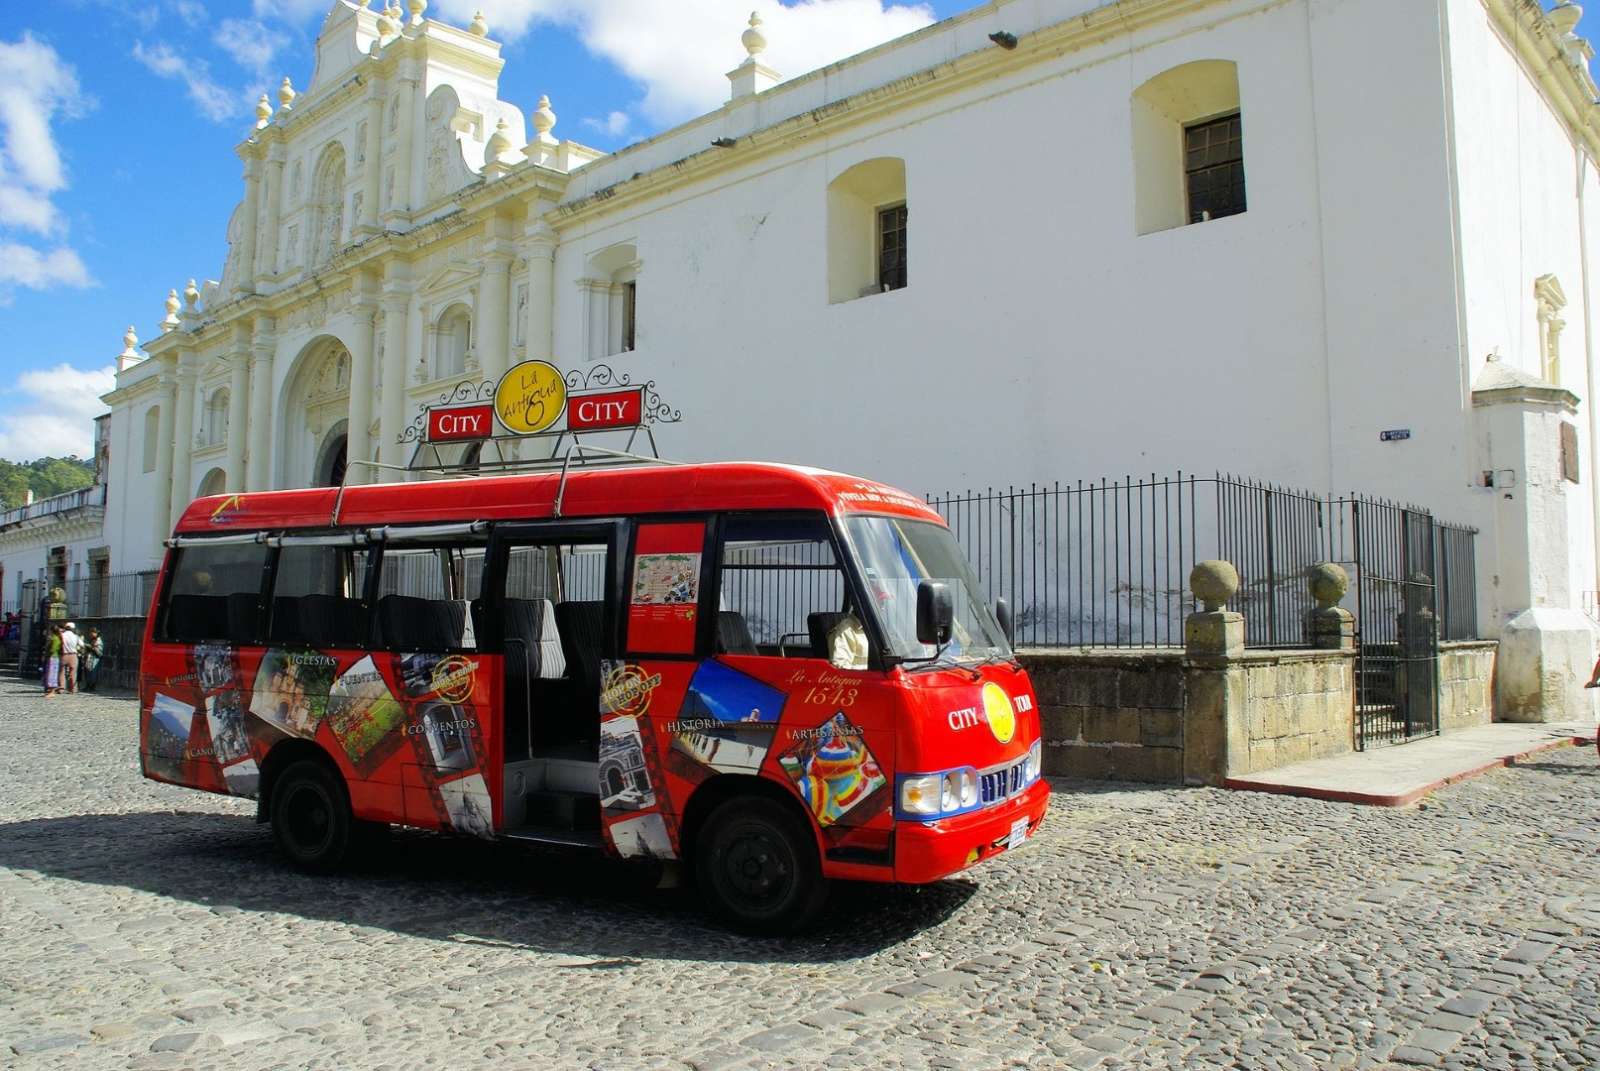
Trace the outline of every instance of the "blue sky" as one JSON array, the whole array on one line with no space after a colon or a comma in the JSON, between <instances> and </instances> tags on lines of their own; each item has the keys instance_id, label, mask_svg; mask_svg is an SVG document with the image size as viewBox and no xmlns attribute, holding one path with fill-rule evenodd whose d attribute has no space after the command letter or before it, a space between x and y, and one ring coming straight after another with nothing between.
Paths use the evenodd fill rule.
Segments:
<instances>
[{"instance_id":1,"label":"blue sky","mask_svg":"<svg viewBox=\"0 0 1600 1071\"><path fill-rule=\"evenodd\" d=\"M90 424L129 322L143 339L155 333L167 289L221 274L226 219L242 193L241 167L232 149L250 128L253 99L287 75L302 89L310 79L314 36L332 0L55 0L10 5L0 43L0 294L0 457L15 459L89 450ZM761 10L772 45L762 59L787 75L796 75L975 5L969 0L433 0L426 14L463 26L481 7L506 59L500 95L530 113L541 93L548 93L559 119L555 134L611 150L716 106L727 92L723 73L745 58L738 39L752 6Z\"/></svg>"},{"instance_id":2,"label":"blue sky","mask_svg":"<svg viewBox=\"0 0 1600 1071\"><path fill-rule=\"evenodd\" d=\"M168 289L221 274L226 220L242 192L241 166L232 149L249 132L255 96L288 76L303 89L311 77L313 40L331 0L58 0L9 8L0 46L0 216L0 457L17 460L66 451L88 454L92 418L130 322L143 340L155 333ZM555 133L604 149L617 148L717 105L705 92L727 93L722 75L745 57L739 38L752 7L762 9L772 46L764 59L794 75L972 6L971 0L784 0L433 0L426 14L462 26L481 7L506 59L499 95L531 113L541 92L549 94L559 119Z\"/></svg>"}]
</instances>

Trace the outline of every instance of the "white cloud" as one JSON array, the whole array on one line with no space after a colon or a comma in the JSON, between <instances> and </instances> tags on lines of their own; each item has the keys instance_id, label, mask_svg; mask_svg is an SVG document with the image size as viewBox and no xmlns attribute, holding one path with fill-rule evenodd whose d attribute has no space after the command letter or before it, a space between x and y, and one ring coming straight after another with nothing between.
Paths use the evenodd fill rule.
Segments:
<instances>
[{"instance_id":1,"label":"white cloud","mask_svg":"<svg viewBox=\"0 0 1600 1071\"><path fill-rule=\"evenodd\" d=\"M202 115L213 121L220 122L242 115L246 103L243 95L224 87L211 78L208 64L204 61L183 56L164 43L158 43L147 48L142 42L136 40L132 52L132 57L159 76L183 81L191 99Z\"/></svg>"},{"instance_id":2,"label":"white cloud","mask_svg":"<svg viewBox=\"0 0 1600 1071\"><path fill-rule=\"evenodd\" d=\"M214 43L225 52L241 67L263 76L270 70L273 59L286 42L286 38L270 30L258 20L225 19L219 24L213 39Z\"/></svg>"},{"instance_id":3,"label":"white cloud","mask_svg":"<svg viewBox=\"0 0 1600 1071\"><path fill-rule=\"evenodd\" d=\"M15 242L0 241L0 295L4 295L12 286L21 286L33 289L44 289L57 283L83 288L92 284L87 269L76 252L64 245L46 252Z\"/></svg>"},{"instance_id":4,"label":"white cloud","mask_svg":"<svg viewBox=\"0 0 1600 1071\"><path fill-rule=\"evenodd\" d=\"M626 112L613 110L604 119L586 118L582 119L583 124L613 137L621 136L628 129L630 118Z\"/></svg>"},{"instance_id":5,"label":"white cloud","mask_svg":"<svg viewBox=\"0 0 1600 1071\"><path fill-rule=\"evenodd\" d=\"M53 198L67 188L67 174L51 125L56 118L71 119L85 114L96 102L80 88L74 67L64 62L51 46L24 32L16 42L0 41L0 70L7 72L0 84L0 305L9 304L15 287L42 289L56 285L91 286L90 275L77 253L61 242L66 228ZM44 251L19 240L17 230L50 239L55 247Z\"/></svg>"},{"instance_id":6,"label":"white cloud","mask_svg":"<svg viewBox=\"0 0 1600 1071\"><path fill-rule=\"evenodd\" d=\"M332 7L332 0L252 0L252 13L258 18L277 18L287 22L302 22L314 16L325 16Z\"/></svg>"},{"instance_id":7,"label":"white cloud","mask_svg":"<svg viewBox=\"0 0 1600 1071\"><path fill-rule=\"evenodd\" d=\"M206 6L198 0L174 0L172 7L181 19L193 27L203 24L209 15Z\"/></svg>"},{"instance_id":8,"label":"white cloud","mask_svg":"<svg viewBox=\"0 0 1600 1071\"><path fill-rule=\"evenodd\" d=\"M656 0L439 0L430 12L462 26L481 8L496 39L513 41L541 23L567 26L593 52L610 61L645 88L640 110L655 122L672 123L709 111L728 99L726 73L747 57L740 39L752 6L760 12L769 46L760 61L792 78L931 24L934 13L924 4L898 4L875 0L803 0L786 6L767 0L677 0L669 5Z\"/></svg>"},{"instance_id":9,"label":"white cloud","mask_svg":"<svg viewBox=\"0 0 1600 1071\"><path fill-rule=\"evenodd\" d=\"M27 371L20 376L14 389L6 393L0 417L0 457L18 461L71 454L84 458L92 456L92 419L107 410L99 397L114 387L114 370L111 366L86 370L63 363L54 367Z\"/></svg>"}]
</instances>

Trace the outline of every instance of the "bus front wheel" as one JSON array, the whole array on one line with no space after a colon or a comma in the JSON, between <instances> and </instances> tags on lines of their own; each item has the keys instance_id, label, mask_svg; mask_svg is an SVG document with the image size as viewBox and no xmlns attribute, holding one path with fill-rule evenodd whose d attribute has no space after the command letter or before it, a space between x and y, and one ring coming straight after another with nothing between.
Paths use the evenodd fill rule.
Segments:
<instances>
[{"instance_id":1,"label":"bus front wheel","mask_svg":"<svg viewBox=\"0 0 1600 1071\"><path fill-rule=\"evenodd\" d=\"M286 769L273 787L271 798L271 822L277 846L296 868L313 873L327 873L336 869L343 860L350 845L353 824L350 806L341 779L323 763L303 759Z\"/></svg>"},{"instance_id":2,"label":"bus front wheel","mask_svg":"<svg viewBox=\"0 0 1600 1071\"><path fill-rule=\"evenodd\" d=\"M695 844L695 869L699 887L717 913L736 928L751 933L776 934L795 932L817 914L826 899L827 890L812 832L786 808L771 799L741 797L724 801L708 818Z\"/></svg>"}]
</instances>

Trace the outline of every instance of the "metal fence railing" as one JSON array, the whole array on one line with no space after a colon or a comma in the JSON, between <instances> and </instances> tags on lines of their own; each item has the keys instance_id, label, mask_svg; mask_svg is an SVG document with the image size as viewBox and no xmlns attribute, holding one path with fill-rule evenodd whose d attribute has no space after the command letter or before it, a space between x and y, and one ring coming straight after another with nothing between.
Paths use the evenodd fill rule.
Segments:
<instances>
[{"instance_id":1,"label":"metal fence railing","mask_svg":"<svg viewBox=\"0 0 1600 1071\"><path fill-rule=\"evenodd\" d=\"M1244 614L1248 647L1304 647L1306 614L1313 606L1306 580L1306 568L1320 561L1338 561L1352 572L1352 588L1345 605L1356 611L1357 578L1365 558L1385 552L1373 536L1363 548L1349 538L1353 528L1342 521L1358 504L1385 505L1356 495L1337 498L1221 474L1209 477L1182 475L929 495L928 502L947 520L991 597L1005 597L1013 610L1017 645L1044 647L1182 646L1184 620L1198 605L1188 585L1190 571L1197 561L1220 557L1236 565L1241 588L1231 606ZM1474 638L1477 630L1473 529L1432 522L1441 564L1436 578L1441 639Z\"/></svg>"}]
</instances>

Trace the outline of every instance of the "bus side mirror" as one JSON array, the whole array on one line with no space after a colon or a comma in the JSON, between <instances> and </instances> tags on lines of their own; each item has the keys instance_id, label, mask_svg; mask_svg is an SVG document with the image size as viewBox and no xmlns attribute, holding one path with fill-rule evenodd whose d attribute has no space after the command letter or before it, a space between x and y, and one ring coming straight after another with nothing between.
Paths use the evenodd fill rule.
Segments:
<instances>
[{"instance_id":1,"label":"bus side mirror","mask_svg":"<svg viewBox=\"0 0 1600 1071\"><path fill-rule=\"evenodd\" d=\"M954 612L952 596L947 585L939 581L924 580L919 583L917 591L916 631L919 643L941 647L949 642L952 630Z\"/></svg>"},{"instance_id":2,"label":"bus side mirror","mask_svg":"<svg viewBox=\"0 0 1600 1071\"><path fill-rule=\"evenodd\" d=\"M1014 643L1014 627L1013 616L1007 601L1003 598L996 598L995 613L997 621L1009 644Z\"/></svg>"}]
</instances>

